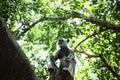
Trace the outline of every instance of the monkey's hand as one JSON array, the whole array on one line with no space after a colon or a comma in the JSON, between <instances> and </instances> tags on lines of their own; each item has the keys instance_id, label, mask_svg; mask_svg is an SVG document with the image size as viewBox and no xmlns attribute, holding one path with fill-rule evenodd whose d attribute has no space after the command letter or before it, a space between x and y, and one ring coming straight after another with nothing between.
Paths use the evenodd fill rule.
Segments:
<instances>
[{"instance_id":1,"label":"monkey's hand","mask_svg":"<svg viewBox=\"0 0 120 80\"><path fill-rule=\"evenodd\" d=\"M55 63L55 59L53 55L51 53L50 55L50 60L52 68L57 68L58 70L58 68Z\"/></svg>"}]
</instances>

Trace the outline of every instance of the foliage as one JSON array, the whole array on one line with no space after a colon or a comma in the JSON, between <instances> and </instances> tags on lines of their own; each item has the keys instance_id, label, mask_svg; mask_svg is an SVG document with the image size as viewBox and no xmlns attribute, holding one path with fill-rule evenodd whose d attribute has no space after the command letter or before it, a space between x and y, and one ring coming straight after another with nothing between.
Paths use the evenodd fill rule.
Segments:
<instances>
[{"instance_id":1,"label":"foliage","mask_svg":"<svg viewBox=\"0 0 120 80\"><path fill-rule=\"evenodd\" d=\"M28 57L39 79L40 80L44 80L42 79L48 80L49 78L48 72L45 70L47 65L49 61L48 57L50 53L54 53L56 49L56 42L59 37L69 38L71 41L70 47L73 48L82 40L87 36L95 31L99 32L100 29L101 31L101 27L88 22L83 19L79 18L74 18L75 14L74 13L71 17L71 12L74 11L82 13L86 16L93 17L98 19L116 24L120 24L120 1L118 0L1 0L0 7L1 7L0 12L0 14L8 24L9 28L13 33L16 39L17 40ZM120 35L118 32L111 30L105 30L105 31L101 33L91 37L80 45L81 47L78 47L78 50L83 50L80 48L83 47L84 51L90 54L103 54L104 57L106 61L112 68L117 74L120 74L120 47L119 49L120 43L119 44L120 39ZM77 67L75 76L75 80L115 80L117 79L110 71L101 60L100 58L85 58L85 55L80 54L76 53L77 64L76 68ZM52 18L59 17L63 17L66 19L54 19L56 20L50 19L42 20L42 21L35 25L23 35L19 36L19 34L20 34L26 30L29 26L36 21L41 18L45 19L47 17L54 17Z\"/></svg>"}]
</instances>

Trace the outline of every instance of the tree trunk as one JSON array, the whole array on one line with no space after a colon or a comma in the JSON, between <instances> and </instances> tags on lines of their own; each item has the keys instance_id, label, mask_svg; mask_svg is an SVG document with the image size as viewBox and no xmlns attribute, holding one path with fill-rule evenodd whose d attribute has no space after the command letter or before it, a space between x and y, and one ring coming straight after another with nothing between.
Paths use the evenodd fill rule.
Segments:
<instances>
[{"instance_id":1,"label":"tree trunk","mask_svg":"<svg viewBox=\"0 0 120 80\"><path fill-rule=\"evenodd\" d=\"M68 71L67 70L65 71L65 70L59 70L58 68L48 68L48 72L50 73L50 76L52 80L74 80L74 78L71 75L68 70ZM57 74L56 74L56 70L57 70ZM58 70L57 69L58 69Z\"/></svg>"},{"instance_id":2,"label":"tree trunk","mask_svg":"<svg viewBox=\"0 0 120 80\"><path fill-rule=\"evenodd\" d=\"M7 27L6 23L4 22L3 21L1 17L0 18L0 80L37 80L37 79L31 66L30 65L30 64L27 57L26 56L17 43L13 37L11 33Z\"/></svg>"}]
</instances>

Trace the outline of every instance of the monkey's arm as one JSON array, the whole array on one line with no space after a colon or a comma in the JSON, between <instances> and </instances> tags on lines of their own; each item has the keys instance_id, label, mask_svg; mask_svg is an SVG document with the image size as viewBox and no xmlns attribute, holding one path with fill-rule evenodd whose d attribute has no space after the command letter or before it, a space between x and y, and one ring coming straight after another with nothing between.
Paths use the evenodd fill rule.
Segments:
<instances>
[{"instance_id":1,"label":"monkey's arm","mask_svg":"<svg viewBox=\"0 0 120 80\"><path fill-rule=\"evenodd\" d=\"M51 54L50 55L50 62L52 67L54 68L58 68L55 63L55 62L57 59L57 57L56 57Z\"/></svg>"},{"instance_id":2,"label":"monkey's arm","mask_svg":"<svg viewBox=\"0 0 120 80\"><path fill-rule=\"evenodd\" d=\"M51 53L50 55L50 65L51 65L48 69L49 72L52 77L55 77L56 75L57 73L58 75L59 69L55 63L55 59L53 55Z\"/></svg>"},{"instance_id":3,"label":"monkey's arm","mask_svg":"<svg viewBox=\"0 0 120 80\"><path fill-rule=\"evenodd\" d=\"M56 62L56 60L61 58L63 56L59 54L61 53L58 51L55 53L54 59Z\"/></svg>"}]
</instances>

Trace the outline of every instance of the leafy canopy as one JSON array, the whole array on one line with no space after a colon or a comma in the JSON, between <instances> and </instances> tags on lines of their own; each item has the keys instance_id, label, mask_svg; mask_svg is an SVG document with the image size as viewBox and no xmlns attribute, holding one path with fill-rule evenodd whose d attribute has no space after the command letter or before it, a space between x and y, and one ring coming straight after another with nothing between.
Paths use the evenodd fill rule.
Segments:
<instances>
[{"instance_id":1,"label":"leafy canopy","mask_svg":"<svg viewBox=\"0 0 120 80\"><path fill-rule=\"evenodd\" d=\"M16 39L17 40L28 57L35 70L37 76L38 76L39 80L44 80L42 79L48 80L49 78L48 72L46 71L46 67L49 61L48 57L50 52L51 53L52 53L56 51L56 42L59 37L69 38L71 41L70 47L74 49L78 43L84 39L87 36L95 32L95 31L98 32L103 29L101 26L98 26L85 20L85 18L76 18L76 16L75 12L79 12L83 14L88 17L92 17L100 20L110 22L114 24L119 24L120 22L120 1L118 0L2 0L0 4L1 9L0 10L0 14L8 24L9 29L11 30ZM119 55L120 50L119 45L120 47L119 39L120 41L120 33L110 29L106 29L108 30L103 31L100 33L90 37L80 45L77 49L81 51L83 51L83 50L87 53L94 55L102 54L105 59L107 63L114 71L116 75L114 75L111 71L101 59L99 58L91 57L93 58L86 58L86 55L78 53L74 54L76 55L77 63L76 69L75 80L112 80L119 79L115 76L120 73L120 53Z\"/></svg>"}]
</instances>

